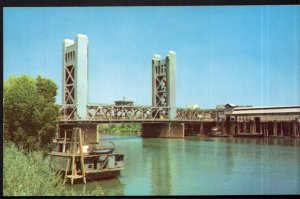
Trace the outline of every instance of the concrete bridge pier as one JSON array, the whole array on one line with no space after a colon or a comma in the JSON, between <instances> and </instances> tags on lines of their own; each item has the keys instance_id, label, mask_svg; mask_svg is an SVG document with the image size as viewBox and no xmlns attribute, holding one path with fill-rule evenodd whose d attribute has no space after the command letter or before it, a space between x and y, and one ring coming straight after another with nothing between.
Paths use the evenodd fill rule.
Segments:
<instances>
[{"instance_id":1,"label":"concrete bridge pier","mask_svg":"<svg viewBox=\"0 0 300 199\"><path fill-rule=\"evenodd\" d=\"M184 123L174 123L169 122L167 123L143 123L142 126L142 137L147 138L184 138Z\"/></svg>"}]
</instances>

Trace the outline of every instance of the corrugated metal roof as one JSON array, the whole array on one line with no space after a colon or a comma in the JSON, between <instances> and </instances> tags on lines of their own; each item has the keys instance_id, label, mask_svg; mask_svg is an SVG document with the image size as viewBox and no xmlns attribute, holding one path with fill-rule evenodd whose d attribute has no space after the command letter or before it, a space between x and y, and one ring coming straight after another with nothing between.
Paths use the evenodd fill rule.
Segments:
<instances>
[{"instance_id":1,"label":"corrugated metal roof","mask_svg":"<svg viewBox=\"0 0 300 199\"><path fill-rule=\"evenodd\" d=\"M284 113L300 113L300 106L280 106L276 107L250 107L238 108L234 108L232 115L247 114L267 114Z\"/></svg>"}]
</instances>

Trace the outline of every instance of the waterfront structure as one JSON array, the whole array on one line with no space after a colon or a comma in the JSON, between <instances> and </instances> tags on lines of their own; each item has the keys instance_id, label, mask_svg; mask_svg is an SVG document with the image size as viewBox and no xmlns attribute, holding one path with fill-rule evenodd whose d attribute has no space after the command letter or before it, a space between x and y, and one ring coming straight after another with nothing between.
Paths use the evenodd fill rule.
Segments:
<instances>
[{"instance_id":1,"label":"waterfront structure","mask_svg":"<svg viewBox=\"0 0 300 199\"><path fill-rule=\"evenodd\" d=\"M175 119L176 115L176 53L170 50L165 59L161 59L161 55L154 55L152 59L152 107L168 107L168 111L167 115L169 119Z\"/></svg>"},{"instance_id":2,"label":"waterfront structure","mask_svg":"<svg viewBox=\"0 0 300 199\"><path fill-rule=\"evenodd\" d=\"M248 105L247 106L243 105L244 106L239 105L235 105L231 103L226 103L228 104L217 105L216 108L216 121L218 122L229 121L230 119L231 114L232 114L234 109L240 107L253 107Z\"/></svg>"},{"instance_id":3,"label":"waterfront structure","mask_svg":"<svg viewBox=\"0 0 300 199\"><path fill-rule=\"evenodd\" d=\"M276 106L272 107L238 107L234 109L231 115L231 121L235 123L235 124L230 125L234 127L230 129L234 135L243 135L248 134L252 135L259 134L264 137L275 136L275 137L282 136L286 136L299 137L300 133L300 106Z\"/></svg>"},{"instance_id":4,"label":"waterfront structure","mask_svg":"<svg viewBox=\"0 0 300 199\"><path fill-rule=\"evenodd\" d=\"M64 173L64 182L70 180L72 185L76 179L82 179L84 184L88 179L94 180L97 179L103 179L117 177L120 175L120 171L124 169L123 162L124 158L124 154L114 153L115 148L113 143L111 147L105 147L98 145L98 142L85 142L84 135L81 130L81 128L73 128L72 132L65 132L64 137L60 137L53 140L53 142L57 146L48 154L50 157L50 164L53 169L58 171Z\"/></svg>"},{"instance_id":5,"label":"waterfront structure","mask_svg":"<svg viewBox=\"0 0 300 199\"><path fill-rule=\"evenodd\" d=\"M225 120L225 106L227 106L223 104L221 105L217 105L216 108L216 120L217 122L221 122Z\"/></svg>"},{"instance_id":6,"label":"waterfront structure","mask_svg":"<svg viewBox=\"0 0 300 199\"><path fill-rule=\"evenodd\" d=\"M231 128L229 123L231 118L231 115L234 109L238 107L252 107L250 106L245 106L235 105L231 103L226 103L228 104L217 105L216 108L216 126L219 131L220 131L224 134L230 134L229 129Z\"/></svg>"},{"instance_id":7,"label":"waterfront structure","mask_svg":"<svg viewBox=\"0 0 300 199\"><path fill-rule=\"evenodd\" d=\"M78 118L87 118L88 90L88 37L82 34L78 34L75 39L76 40L65 39L63 43L63 77L62 86L63 100L63 104L67 106L65 110L67 114L73 115Z\"/></svg>"}]
</instances>

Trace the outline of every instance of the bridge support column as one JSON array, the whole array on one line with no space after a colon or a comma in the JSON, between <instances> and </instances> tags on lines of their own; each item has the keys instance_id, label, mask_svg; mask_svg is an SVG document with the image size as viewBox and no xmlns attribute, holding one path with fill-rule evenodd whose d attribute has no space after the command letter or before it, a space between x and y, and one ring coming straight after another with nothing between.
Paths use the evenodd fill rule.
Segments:
<instances>
[{"instance_id":1,"label":"bridge support column","mask_svg":"<svg viewBox=\"0 0 300 199\"><path fill-rule=\"evenodd\" d=\"M143 123L142 126L142 137L155 138L184 138L184 123Z\"/></svg>"}]
</instances>

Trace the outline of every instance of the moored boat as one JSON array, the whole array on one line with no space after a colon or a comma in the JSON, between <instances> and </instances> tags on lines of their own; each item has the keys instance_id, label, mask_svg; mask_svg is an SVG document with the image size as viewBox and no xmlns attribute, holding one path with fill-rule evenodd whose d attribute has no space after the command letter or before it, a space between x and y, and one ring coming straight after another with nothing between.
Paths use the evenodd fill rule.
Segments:
<instances>
[{"instance_id":1,"label":"moored boat","mask_svg":"<svg viewBox=\"0 0 300 199\"><path fill-rule=\"evenodd\" d=\"M215 127L213 127L210 134L211 137L229 137L229 135L222 132L219 128Z\"/></svg>"},{"instance_id":2,"label":"moored boat","mask_svg":"<svg viewBox=\"0 0 300 199\"><path fill-rule=\"evenodd\" d=\"M111 141L112 147L101 147L98 142L93 142L83 146L81 130L80 128L74 128L71 136L67 136L66 134L64 138L57 138L52 141L58 145L51 153L47 154L50 155L52 168L62 173L64 177L65 181L71 180L71 185L77 179L82 179L85 184L87 180L95 180L111 178L118 177L120 173L124 168L124 154L114 153L115 147Z\"/></svg>"}]
</instances>

